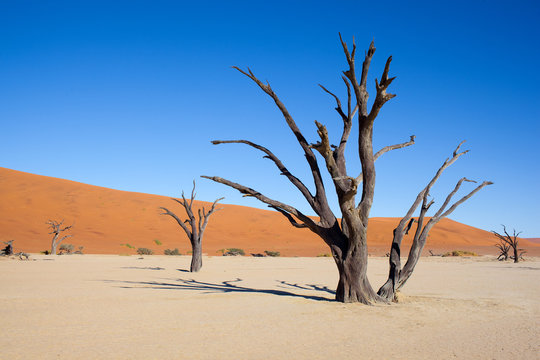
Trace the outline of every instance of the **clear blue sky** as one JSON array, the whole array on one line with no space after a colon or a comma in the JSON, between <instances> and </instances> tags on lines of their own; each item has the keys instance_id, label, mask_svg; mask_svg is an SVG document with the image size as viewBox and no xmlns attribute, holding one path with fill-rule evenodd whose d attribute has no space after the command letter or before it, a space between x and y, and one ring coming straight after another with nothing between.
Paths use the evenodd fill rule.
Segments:
<instances>
[{"instance_id":1,"label":"clear blue sky","mask_svg":"<svg viewBox=\"0 0 540 360\"><path fill-rule=\"evenodd\" d=\"M310 141L317 141L314 119L326 124L335 142L339 138L340 124L331 98L317 87L318 82L341 95L346 94L339 74L347 67L338 39L338 31L349 41L355 36L360 59L373 38L377 47L368 84L373 99L375 76L379 78L387 56L394 55L390 74L398 77L390 89L398 96L385 105L375 125L375 148L406 141L412 133L418 137L416 146L389 153L378 160L376 196L371 216L402 216L418 192L460 141L466 139L465 147L472 150L447 171L432 194L439 204L461 176L495 182L460 207L450 218L487 230L501 230L500 223L523 231L523 237L540 237L539 187L540 83L540 4L536 1L468 1L403 2L323 1L217 1L195 2L169 1L1 1L0 6L0 166L122 190L178 196L182 188L189 192L192 179L198 179L199 198L208 201L224 195L227 203L264 207L255 200L249 199L222 185L198 178L202 175L218 175L247 185L308 212L308 206L290 184L256 151L241 145L210 145L211 139L248 139L272 149L294 173L311 186L307 165L293 136L270 99L230 65L249 66L260 78L269 81ZM349 169L352 175L359 171L358 160L350 146Z\"/></svg>"}]
</instances>

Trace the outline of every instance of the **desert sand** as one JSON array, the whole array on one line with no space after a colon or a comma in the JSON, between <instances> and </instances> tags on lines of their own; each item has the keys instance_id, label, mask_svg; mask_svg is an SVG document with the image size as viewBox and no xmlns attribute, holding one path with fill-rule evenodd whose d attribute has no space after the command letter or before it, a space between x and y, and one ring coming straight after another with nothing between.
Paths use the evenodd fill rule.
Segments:
<instances>
[{"instance_id":1,"label":"desert sand","mask_svg":"<svg viewBox=\"0 0 540 360\"><path fill-rule=\"evenodd\" d=\"M292 258L205 257L203 270L197 274L188 273L189 257L94 255L49 256L33 255L30 261L0 259L0 310L2 334L0 338L1 359L339 359L538 359L540 355L540 258L517 264L499 262L490 257L462 258L428 257L421 259L415 272L403 290L398 304L370 306L332 302L333 291L337 281L337 271L331 258ZM374 286L382 284L387 272L387 258L370 257L368 273Z\"/></svg>"},{"instance_id":2,"label":"desert sand","mask_svg":"<svg viewBox=\"0 0 540 360\"><path fill-rule=\"evenodd\" d=\"M50 219L59 221L65 218L65 224L73 225L73 237L65 241L78 247L83 245L85 254L134 254L138 247L150 248L157 254L163 254L163 250L178 248L184 255L190 250L189 241L172 218L160 215L159 206L165 206L184 218L182 208L168 197L115 190L49 177L0 168L0 241L14 240L15 250L36 253L49 249L51 237L46 222ZM268 251L278 251L284 256L314 256L330 253L322 240L306 229L294 229L285 218L277 212L232 205L222 205L223 210L212 216L205 233L202 250L210 256L218 254L218 250L232 247L244 249L247 254ZM431 230L424 254L431 250L435 253L457 250L467 250L482 254L496 254L495 237L489 232L447 219L444 219ZM400 218L372 218L369 225L368 238L369 252L374 255L383 255L389 252L393 231ZM540 256L540 244L523 239L520 245L527 250L527 256ZM403 246L407 248L414 232L404 239ZM196 202L195 207L210 204L203 202ZM136 248L131 249L121 245L126 243ZM156 240L162 244L157 246Z\"/></svg>"}]
</instances>

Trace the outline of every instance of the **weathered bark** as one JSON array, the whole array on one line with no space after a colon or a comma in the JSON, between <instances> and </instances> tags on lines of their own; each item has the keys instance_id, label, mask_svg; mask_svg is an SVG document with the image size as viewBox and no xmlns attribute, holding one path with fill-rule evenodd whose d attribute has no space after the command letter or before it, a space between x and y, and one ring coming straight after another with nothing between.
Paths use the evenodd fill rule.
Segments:
<instances>
[{"instance_id":1,"label":"weathered bark","mask_svg":"<svg viewBox=\"0 0 540 360\"><path fill-rule=\"evenodd\" d=\"M491 232L499 239L499 244L494 245L500 249L501 253L499 257L503 256L506 261L508 257L508 251L511 249L514 255L509 257L514 260L514 263L518 263L520 259L526 251L518 248L519 244L519 240L518 237L521 232L516 232L514 228L512 237L507 231L505 225L503 225L504 235L498 233L494 231Z\"/></svg>"},{"instance_id":2,"label":"weathered bark","mask_svg":"<svg viewBox=\"0 0 540 360\"><path fill-rule=\"evenodd\" d=\"M160 207L164 212L160 215L168 215L175 219L176 221L184 231L190 240L192 251L192 259L190 267L190 272L198 272L202 267L202 240L210 215L217 211L222 210L216 207L216 205L222 198L216 199L207 213L204 207L203 207L198 210L198 220L195 216L192 207L195 196L195 182L194 180L190 200L187 201L182 191L182 199L171 199L182 205L188 217L188 220L183 221L175 214L166 208L164 207Z\"/></svg>"},{"instance_id":3,"label":"weathered bark","mask_svg":"<svg viewBox=\"0 0 540 360\"><path fill-rule=\"evenodd\" d=\"M190 268L190 272L198 272L202 267L202 247L200 242L198 242L192 245L192 258Z\"/></svg>"},{"instance_id":4,"label":"weathered bark","mask_svg":"<svg viewBox=\"0 0 540 360\"><path fill-rule=\"evenodd\" d=\"M339 274L339 279L336 291L336 300L345 303L359 302L365 304L371 304L382 301L381 297L376 294L367 277L367 266L368 258L366 249L356 248L347 252L348 256L344 258L339 256L335 258Z\"/></svg>"},{"instance_id":5,"label":"weathered bark","mask_svg":"<svg viewBox=\"0 0 540 360\"><path fill-rule=\"evenodd\" d=\"M55 221L50 219L47 223L51 229L52 231L48 234L53 234L53 237L51 242L51 246L50 255L56 255L57 253L57 248L60 243L67 238L71 237L73 235L66 235L62 237L60 237L61 232L66 231L72 228L73 226L74 225L67 226L62 228L62 224L64 223L64 219L60 222Z\"/></svg>"},{"instance_id":6,"label":"weathered bark","mask_svg":"<svg viewBox=\"0 0 540 360\"><path fill-rule=\"evenodd\" d=\"M320 141L310 144L304 137L290 113L269 84L259 80L249 68L245 71L234 67L258 85L273 100L302 149L310 169L316 194L311 193L306 185L289 171L273 152L262 146L246 140L216 140L211 143L216 145L230 143L245 144L265 153L264 157L272 161L283 175L300 191L312 209L318 216L318 220L312 219L291 205L267 197L255 189L215 176L201 176L233 188L248 196L252 196L284 215L292 225L298 228L307 228L319 236L330 248L339 272L339 280L336 293L336 300L344 302L359 302L367 304L378 302L387 302L387 297L376 294L367 278L367 231L370 211L373 203L376 176L375 165L377 158L388 151L403 148L414 144L414 134L408 142L384 147L374 154L372 141L374 122L383 105L396 95L386 92L395 77L389 77L389 69L392 57L388 57L380 80L375 79L376 94L372 106L368 106L369 94L367 90L367 78L371 60L376 50L373 41L365 54L359 78L357 78L355 61L356 47L354 40L351 52L340 34L340 40L348 66L342 76L347 92L347 104L345 110L338 96L320 84L322 90L333 97L336 103L335 109L343 123L343 127L339 145L332 145L326 126L316 120L315 124ZM352 131L353 121L356 115L358 126L358 155L362 171L358 176L350 176L347 172L345 157L345 148ZM331 177L341 212L341 223L328 206L325 188L317 159L314 150L320 154ZM391 257L393 288L399 279L399 250L401 239L395 238L396 245ZM361 200L355 200L360 188Z\"/></svg>"}]
</instances>

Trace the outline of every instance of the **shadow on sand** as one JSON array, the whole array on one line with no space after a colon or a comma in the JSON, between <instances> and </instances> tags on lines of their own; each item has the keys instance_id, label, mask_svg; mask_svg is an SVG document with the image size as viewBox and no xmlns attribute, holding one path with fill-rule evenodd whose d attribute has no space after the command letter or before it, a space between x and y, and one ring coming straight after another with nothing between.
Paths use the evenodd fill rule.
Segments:
<instances>
[{"instance_id":1,"label":"shadow on sand","mask_svg":"<svg viewBox=\"0 0 540 360\"><path fill-rule=\"evenodd\" d=\"M309 295L282 290L268 289L258 289L239 285L243 280L239 278L234 280L224 281L219 283L215 283L199 281L192 279L179 279L174 282L157 282L151 281L147 282L141 281L123 281L105 280L108 282L125 284L120 288L146 288L166 290L184 290L201 291L206 294L213 293L260 293L281 296L287 296L319 301L333 301L333 298L314 295ZM278 281L278 287L295 290L323 292L334 295L334 291L325 286L315 285L304 285L292 284L285 281Z\"/></svg>"}]
</instances>

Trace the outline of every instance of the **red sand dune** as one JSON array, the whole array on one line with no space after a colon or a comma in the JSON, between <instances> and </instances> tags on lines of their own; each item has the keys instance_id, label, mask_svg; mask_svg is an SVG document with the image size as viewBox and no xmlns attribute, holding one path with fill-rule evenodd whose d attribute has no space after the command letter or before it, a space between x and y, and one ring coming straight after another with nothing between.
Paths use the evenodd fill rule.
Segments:
<instances>
[{"instance_id":1,"label":"red sand dune","mask_svg":"<svg viewBox=\"0 0 540 360\"><path fill-rule=\"evenodd\" d=\"M158 207L164 206L184 217L182 208L168 197L115 190L54 178L0 168L0 241L14 240L15 251L38 252L49 249L51 236L46 221L65 219L65 224L75 224L72 231L73 237L64 241L77 246L84 246L84 253L113 254L134 254L135 250L120 245L128 243L136 248L145 247L153 249L156 254L162 254L164 249L178 248L184 254L190 250L189 241L172 218L159 215ZM219 255L218 249L234 247L243 249L248 253L261 253L267 250L278 251L285 256L314 256L330 253L325 244L308 230L293 228L281 214L275 212L234 205L220 205L224 209L211 216L203 241L203 252L209 255ZM451 250L470 250L483 254L496 254L495 239L491 233L447 219L445 219L433 228L424 252L432 249L435 254ZM371 218L369 227L368 240L370 254L384 255L389 249L393 227L397 226L398 218ZM524 239L520 244L532 255L540 255L540 245ZM195 207L210 204L206 202L196 202ZM406 238L404 245L408 245L411 238ZM155 244L157 239L162 245Z\"/></svg>"}]
</instances>

